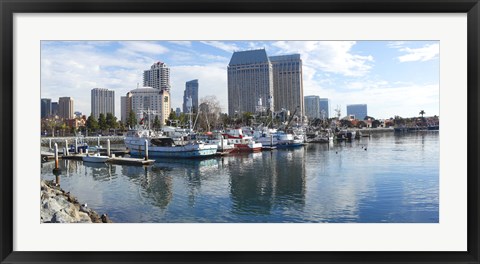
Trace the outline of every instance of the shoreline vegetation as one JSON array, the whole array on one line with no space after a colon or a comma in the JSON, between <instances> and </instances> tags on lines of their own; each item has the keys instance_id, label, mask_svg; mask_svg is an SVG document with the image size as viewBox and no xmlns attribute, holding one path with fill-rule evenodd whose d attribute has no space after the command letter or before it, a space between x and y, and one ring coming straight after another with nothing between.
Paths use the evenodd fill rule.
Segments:
<instances>
[{"instance_id":1,"label":"shoreline vegetation","mask_svg":"<svg viewBox=\"0 0 480 264\"><path fill-rule=\"evenodd\" d=\"M51 181L45 180L41 180L41 204L40 219L41 223L112 223L107 214L100 215L85 204L80 204L76 198L68 192L66 192L60 188L60 186Z\"/></svg>"}]
</instances>

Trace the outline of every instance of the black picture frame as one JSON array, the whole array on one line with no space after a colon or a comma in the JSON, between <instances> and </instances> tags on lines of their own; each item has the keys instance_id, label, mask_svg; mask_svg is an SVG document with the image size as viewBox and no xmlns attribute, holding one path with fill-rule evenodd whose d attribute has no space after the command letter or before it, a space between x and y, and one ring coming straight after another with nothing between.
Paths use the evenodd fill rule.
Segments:
<instances>
[{"instance_id":1,"label":"black picture frame","mask_svg":"<svg viewBox=\"0 0 480 264\"><path fill-rule=\"evenodd\" d=\"M0 214L0 263L170 263L329 263L386 263L390 262L401 263L479 263L479 218L480 196L478 151L479 147L479 78L480 74L479 59L479 21L480 5L478 0L336 0L302 0L298 1L288 0L197 0L122 0L118 1L100 0L69 1L65 0L0 0L1 16L1 78L2 85L0 89L2 125L0 131L0 147L1 151L0 164L1 171L0 182ZM464 252L23 252L13 251L13 171L13 136L13 14L18 13L125 13L127 12L143 13L164 12L188 13L192 12L227 13L467 13L468 35L468 149L468 191L467 195L468 207L468 250ZM54 243L50 240L46 239L46 243Z\"/></svg>"}]
</instances>

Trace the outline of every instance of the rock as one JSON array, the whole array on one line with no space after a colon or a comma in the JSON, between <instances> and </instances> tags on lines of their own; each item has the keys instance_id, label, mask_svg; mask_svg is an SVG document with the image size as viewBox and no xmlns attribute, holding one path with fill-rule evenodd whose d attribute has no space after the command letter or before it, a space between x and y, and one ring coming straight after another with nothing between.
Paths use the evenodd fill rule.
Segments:
<instances>
[{"instance_id":1,"label":"rock","mask_svg":"<svg viewBox=\"0 0 480 264\"><path fill-rule=\"evenodd\" d=\"M112 223L112 222L109 218L107 214L102 214L101 219L103 223Z\"/></svg>"},{"instance_id":2,"label":"rock","mask_svg":"<svg viewBox=\"0 0 480 264\"><path fill-rule=\"evenodd\" d=\"M80 205L76 198L68 192L64 191L57 186L53 186L53 182L42 180L41 183L41 202L40 221L43 223L97 223L110 223L112 222L105 213L101 218L96 212L89 208L88 208L86 204Z\"/></svg>"}]
</instances>

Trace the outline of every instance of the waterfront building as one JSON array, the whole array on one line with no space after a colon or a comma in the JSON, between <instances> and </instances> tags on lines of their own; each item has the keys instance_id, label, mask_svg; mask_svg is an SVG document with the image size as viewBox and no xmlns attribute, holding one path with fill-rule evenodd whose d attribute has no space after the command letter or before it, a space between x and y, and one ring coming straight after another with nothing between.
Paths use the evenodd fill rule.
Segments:
<instances>
[{"instance_id":1,"label":"waterfront building","mask_svg":"<svg viewBox=\"0 0 480 264\"><path fill-rule=\"evenodd\" d=\"M255 113L257 105L259 99L262 100L262 105L268 105L268 100L270 97L273 105L274 105L273 93L274 95L272 65L264 48L258 50L254 50L234 52L228 66L228 112L231 117L237 114L241 115L242 113L247 112Z\"/></svg>"},{"instance_id":2,"label":"waterfront building","mask_svg":"<svg viewBox=\"0 0 480 264\"><path fill-rule=\"evenodd\" d=\"M74 117L74 102L73 98L69 97L60 97L58 103L58 114L60 118L65 119L73 119Z\"/></svg>"},{"instance_id":3,"label":"waterfront building","mask_svg":"<svg viewBox=\"0 0 480 264\"><path fill-rule=\"evenodd\" d=\"M183 112L186 113L194 112L197 112L198 106L199 105L198 96L199 84L197 79L189 81L186 82L186 87L184 92L183 101ZM189 108L188 103L189 98L191 98L191 105L192 109L187 109Z\"/></svg>"},{"instance_id":4,"label":"waterfront building","mask_svg":"<svg viewBox=\"0 0 480 264\"><path fill-rule=\"evenodd\" d=\"M364 118L368 115L367 112L367 105L365 104L350 104L352 105L347 105L347 116L353 116L354 118L355 119L360 120L364 120Z\"/></svg>"},{"instance_id":5,"label":"waterfront building","mask_svg":"<svg viewBox=\"0 0 480 264\"><path fill-rule=\"evenodd\" d=\"M129 92L125 95L127 96L121 96L121 119L122 123L126 123L130 112L132 109L132 101L131 103L132 94L133 93Z\"/></svg>"},{"instance_id":6,"label":"waterfront building","mask_svg":"<svg viewBox=\"0 0 480 264\"><path fill-rule=\"evenodd\" d=\"M323 119L328 119L329 117L329 110L330 106L329 103L329 99L327 98L320 98L319 105L321 106L319 107L320 113L320 118Z\"/></svg>"},{"instance_id":7,"label":"waterfront building","mask_svg":"<svg viewBox=\"0 0 480 264\"><path fill-rule=\"evenodd\" d=\"M109 113L115 116L115 95L113 90L109 90L104 88L95 88L91 90L91 111L93 116L98 119L100 114L104 114L105 117Z\"/></svg>"},{"instance_id":8,"label":"waterfront building","mask_svg":"<svg viewBox=\"0 0 480 264\"><path fill-rule=\"evenodd\" d=\"M143 74L143 87L151 87L155 89L164 90L170 91L171 86L170 85L170 70L165 63L159 61L153 64L149 70L145 70Z\"/></svg>"},{"instance_id":9,"label":"waterfront building","mask_svg":"<svg viewBox=\"0 0 480 264\"><path fill-rule=\"evenodd\" d=\"M170 82L170 70L165 63L159 61L155 63L151 66L150 70L145 70L143 74L143 87L151 87L158 90L162 91L166 91L166 94L170 94L171 87ZM169 102L165 102L168 106L168 113L170 113L171 106L170 103L169 96L167 96Z\"/></svg>"},{"instance_id":10,"label":"waterfront building","mask_svg":"<svg viewBox=\"0 0 480 264\"><path fill-rule=\"evenodd\" d=\"M51 115L54 116L58 115L58 102L51 102Z\"/></svg>"},{"instance_id":11,"label":"waterfront building","mask_svg":"<svg viewBox=\"0 0 480 264\"><path fill-rule=\"evenodd\" d=\"M295 115L302 117L305 115L304 103L302 69L302 61L299 54L293 54L289 55L271 56L269 58L272 65L273 75L274 105L275 112L284 109Z\"/></svg>"},{"instance_id":12,"label":"waterfront building","mask_svg":"<svg viewBox=\"0 0 480 264\"><path fill-rule=\"evenodd\" d=\"M163 126L165 124L165 120L169 117L170 113L170 96L168 90L161 90L150 87L140 87L131 91L131 109L137 116L137 120L141 120L143 118L147 118L149 112L152 123L156 116L158 116L161 123Z\"/></svg>"},{"instance_id":13,"label":"waterfront building","mask_svg":"<svg viewBox=\"0 0 480 264\"><path fill-rule=\"evenodd\" d=\"M310 119L308 120L312 120L316 118L320 118L320 98L319 96L311 95L309 96L305 96L304 102L305 108L305 115Z\"/></svg>"},{"instance_id":14,"label":"waterfront building","mask_svg":"<svg viewBox=\"0 0 480 264\"><path fill-rule=\"evenodd\" d=\"M41 118L45 118L51 116L52 112L51 107L51 99L49 98L42 98L41 101Z\"/></svg>"}]
</instances>

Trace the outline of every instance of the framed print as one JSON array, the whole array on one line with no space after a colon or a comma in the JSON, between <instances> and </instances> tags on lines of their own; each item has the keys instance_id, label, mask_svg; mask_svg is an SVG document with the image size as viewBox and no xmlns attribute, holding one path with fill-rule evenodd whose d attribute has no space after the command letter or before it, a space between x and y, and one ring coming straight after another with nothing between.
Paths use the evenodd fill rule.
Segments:
<instances>
[{"instance_id":1,"label":"framed print","mask_svg":"<svg viewBox=\"0 0 480 264\"><path fill-rule=\"evenodd\" d=\"M2 1L1 77L2 119L1 140L1 263L73 262L164 263L176 262L299 263L417 262L479 263L479 219L478 145L479 1L463 1L319 1L181 1L123 1L51 2L41 1Z\"/></svg>"}]
</instances>

